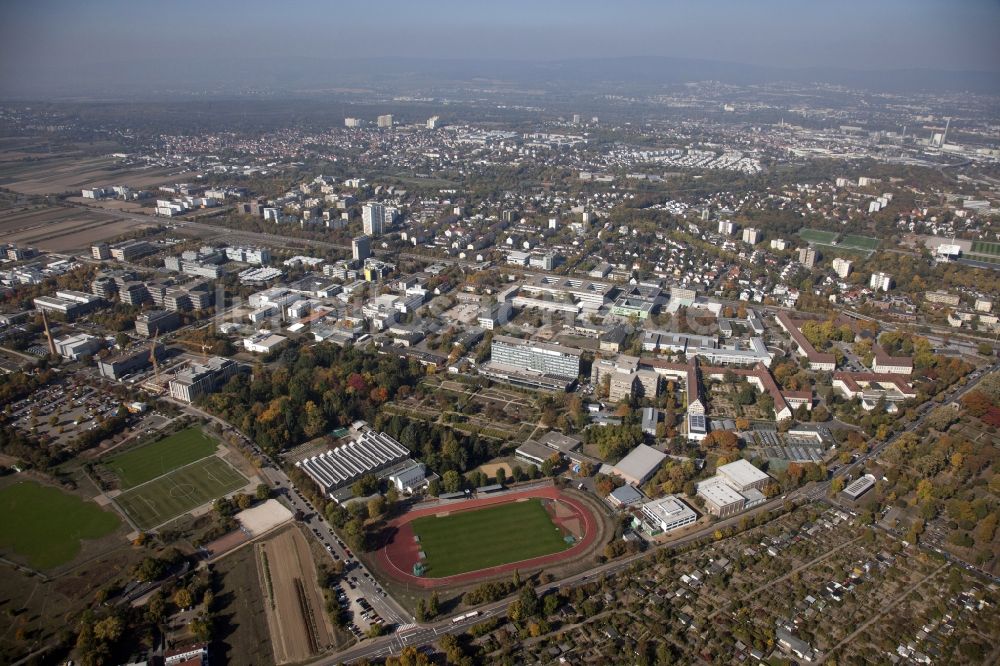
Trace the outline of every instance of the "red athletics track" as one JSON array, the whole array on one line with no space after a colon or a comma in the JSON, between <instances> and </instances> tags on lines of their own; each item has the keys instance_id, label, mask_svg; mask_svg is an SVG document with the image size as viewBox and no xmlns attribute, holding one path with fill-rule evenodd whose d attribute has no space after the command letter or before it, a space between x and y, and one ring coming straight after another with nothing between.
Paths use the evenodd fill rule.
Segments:
<instances>
[{"instance_id":1,"label":"red athletics track","mask_svg":"<svg viewBox=\"0 0 1000 666\"><path fill-rule=\"evenodd\" d=\"M557 488L550 486L518 492L509 492L477 499L437 505L433 507L411 511L389 522L388 527L398 529L392 541L376 552L375 561L388 576L396 580L427 589L465 583L499 575L519 569L531 569L554 563L579 555L590 547L597 538L597 526L591 511L580 502L565 495ZM410 522L417 518L440 513L473 510L491 505L508 503L523 498L541 498L556 499L571 506L582 523L584 535L581 541L568 550L488 568L440 578L428 578L415 576L411 573L413 565L418 561L419 546L414 540Z\"/></svg>"}]
</instances>

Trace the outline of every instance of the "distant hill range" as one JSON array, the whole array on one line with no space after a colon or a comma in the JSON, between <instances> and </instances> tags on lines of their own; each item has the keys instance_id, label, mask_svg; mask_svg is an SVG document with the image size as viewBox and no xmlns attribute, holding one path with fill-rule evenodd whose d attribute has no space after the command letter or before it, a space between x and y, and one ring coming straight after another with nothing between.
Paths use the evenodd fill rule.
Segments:
<instances>
[{"instance_id":1,"label":"distant hill range","mask_svg":"<svg viewBox=\"0 0 1000 666\"><path fill-rule=\"evenodd\" d=\"M710 80L739 85L785 82L804 84L816 82L895 93L931 92L944 94L965 91L1000 95L1000 72L912 69L888 70L774 67L675 57L632 57L554 60L545 61L376 58L366 59L326 59L291 57L250 59L223 58L208 62L179 60L170 62L137 60L82 67L65 66L56 71L41 71L31 66L5 67L0 75L0 99L65 97L138 96L214 92L231 94L252 91L326 91L336 88L376 88L414 94L431 87L470 83L562 89L663 86Z\"/></svg>"}]
</instances>

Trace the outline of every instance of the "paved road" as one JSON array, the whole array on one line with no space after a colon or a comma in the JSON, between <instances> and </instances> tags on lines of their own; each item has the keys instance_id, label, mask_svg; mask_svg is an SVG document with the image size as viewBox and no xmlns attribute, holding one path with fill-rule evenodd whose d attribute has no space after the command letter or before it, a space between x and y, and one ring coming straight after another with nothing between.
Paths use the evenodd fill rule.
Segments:
<instances>
[{"instance_id":1,"label":"paved road","mask_svg":"<svg viewBox=\"0 0 1000 666\"><path fill-rule=\"evenodd\" d=\"M653 547L645 552L601 565L590 570L537 587L538 594L565 587L570 587L625 570L638 560L647 557L660 548L675 549L712 535L714 531L736 525L745 517L776 510L786 502L809 502L826 498L833 480L863 468L866 462L876 458L903 434L918 429L937 403L927 403L931 406L922 410L918 418L885 442L876 444L855 462L840 468L826 481L814 482L758 506L751 510L717 522L673 540ZM328 666L364 659L382 658L391 654L397 654L407 645L419 646L437 640L438 636L447 633L461 633L472 625L491 617L503 616L510 601L508 599L478 607L479 616L455 623L448 619L428 624L403 627L394 635L366 641L345 651L325 657L314 663L318 666ZM950 391L946 396L945 404L958 399L977 385L990 372L998 368L999 363L984 369L964 387Z\"/></svg>"},{"instance_id":2,"label":"paved road","mask_svg":"<svg viewBox=\"0 0 1000 666\"><path fill-rule=\"evenodd\" d=\"M294 486L283 470L247 436L222 419L191 405L166 398L188 412L215 422L225 430L235 433L265 462L260 472L272 485L276 494L293 512L300 511L307 518L302 521L327 550L331 559L345 562L344 577L356 584L361 595L365 597L387 625L403 625L413 622L413 617L392 598L388 596L364 566L335 534L333 529L322 514L316 510Z\"/></svg>"}]
</instances>

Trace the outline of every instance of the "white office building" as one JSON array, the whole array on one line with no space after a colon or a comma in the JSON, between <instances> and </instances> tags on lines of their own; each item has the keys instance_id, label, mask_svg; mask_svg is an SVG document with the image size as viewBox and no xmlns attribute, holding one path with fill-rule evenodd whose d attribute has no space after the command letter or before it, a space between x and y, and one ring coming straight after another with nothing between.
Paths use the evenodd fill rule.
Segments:
<instances>
[{"instance_id":1,"label":"white office building","mask_svg":"<svg viewBox=\"0 0 1000 666\"><path fill-rule=\"evenodd\" d=\"M668 496L644 503L641 508L645 520L653 527L663 532L668 532L696 522L697 514L681 500L672 494Z\"/></svg>"}]
</instances>

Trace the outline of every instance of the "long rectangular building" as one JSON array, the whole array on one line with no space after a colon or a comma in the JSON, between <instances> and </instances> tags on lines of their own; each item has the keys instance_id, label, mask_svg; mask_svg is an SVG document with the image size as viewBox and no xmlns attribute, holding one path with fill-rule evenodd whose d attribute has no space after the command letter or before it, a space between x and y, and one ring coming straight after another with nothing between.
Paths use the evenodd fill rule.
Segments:
<instances>
[{"instance_id":1,"label":"long rectangular building","mask_svg":"<svg viewBox=\"0 0 1000 666\"><path fill-rule=\"evenodd\" d=\"M549 296L555 300L570 301L578 305L583 311L596 311L610 301L610 297L616 287L612 284L561 276L546 276L536 276L526 281L522 286L522 290L534 294L543 294Z\"/></svg>"},{"instance_id":2,"label":"long rectangular building","mask_svg":"<svg viewBox=\"0 0 1000 666\"><path fill-rule=\"evenodd\" d=\"M166 349L161 343L155 343L152 347L144 345L134 347L115 356L99 360L97 364L99 372L103 377L114 380L119 380L127 374L144 369L152 365L152 358L154 354L158 362L166 355Z\"/></svg>"},{"instance_id":3,"label":"long rectangular building","mask_svg":"<svg viewBox=\"0 0 1000 666\"><path fill-rule=\"evenodd\" d=\"M335 491L348 486L367 474L375 474L407 459L410 453L404 446L387 434L365 429L353 441L296 463L320 488L325 494L330 495Z\"/></svg>"},{"instance_id":4,"label":"long rectangular building","mask_svg":"<svg viewBox=\"0 0 1000 666\"><path fill-rule=\"evenodd\" d=\"M819 370L833 371L836 367L836 358L833 354L819 353L802 333L797 324L784 312L778 312L775 318L780 327L789 335L796 346L799 353L807 358L812 369Z\"/></svg>"},{"instance_id":5,"label":"long rectangular building","mask_svg":"<svg viewBox=\"0 0 1000 666\"><path fill-rule=\"evenodd\" d=\"M491 351L491 359L510 366L541 373L573 378L579 376L581 350L552 344L528 341L502 335L493 337Z\"/></svg>"},{"instance_id":6,"label":"long rectangular building","mask_svg":"<svg viewBox=\"0 0 1000 666\"><path fill-rule=\"evenodd\" d=\"M193 364L189 367L177 373L169 383L169 390L172 398L190 403L202 395L214 392L221 385L237 374L239 365L233 360L221 357L214 357L209 359L203 364Z\"/></svg>"}]
</instances>

